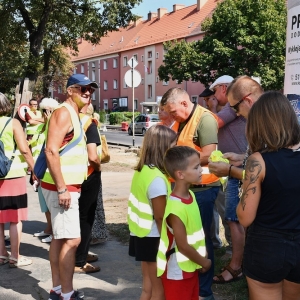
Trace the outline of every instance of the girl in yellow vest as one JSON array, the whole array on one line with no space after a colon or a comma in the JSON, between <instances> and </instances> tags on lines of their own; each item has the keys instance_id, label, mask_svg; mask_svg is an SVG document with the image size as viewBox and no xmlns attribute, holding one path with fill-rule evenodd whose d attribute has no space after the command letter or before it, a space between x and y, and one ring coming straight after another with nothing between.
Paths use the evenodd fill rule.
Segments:
<instances>
[{"instance_id":1,"label":"girl in yellow vest","mask_svg":"<svg viewBox=\"0 0 300 300\"><path fill-rule=\"evenodd\" d=\"M206 258L205 238L198 206L196 202L194 193L189 188L193 183L201 181L202 175L202 168L200 164L200 157L199 152L192 148L187 146L176 146L167 151L164 158L164 165L167 172L175 181L174 189L168 198L162 225L160 243L157 258L157 276L161 276L166 300L199 300L199 294L198 271L205 272L209 270L211 266L211 260Z\"/></svg>"},{"instance_id":2,"label":"girl in yellow vest","mask_svg":"<svg viewBox=\"0 0 300 300\"><path fill-rule=\"evenodd\" d=\"M162 125L156 125L149 128L145 135L139 162L135 169L135 172L132 181L128 205L128 221L130 233L129 255L135 257L136 261L141 261L143 281L142 293L140 299L145 300L153 299L164 300L164 293L161 281L157 276L156 255L157 255L161 229L162 221L166 204L166 200L170 192L170 187L163 164L163 156L167 149L175 145L176 141L176 133L167 127Z\"/></svg>"}]
</instances>

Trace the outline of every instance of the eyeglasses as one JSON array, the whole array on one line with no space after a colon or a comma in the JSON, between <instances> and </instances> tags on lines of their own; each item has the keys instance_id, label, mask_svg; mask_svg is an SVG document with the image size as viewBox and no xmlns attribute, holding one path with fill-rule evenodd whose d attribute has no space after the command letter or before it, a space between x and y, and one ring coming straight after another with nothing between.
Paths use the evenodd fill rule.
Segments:
<instances>
[{"instance_id":1,"label":"eyeglasses","mask_svg":"<svg viewBox=\"0 0 300 300\"><path fill-rule=\"evenodd\" d=\"M80 89L81 93L84 94L88 91L90 94L93 94L95 90L95 89L90 86L72 86L72 88L76 88Z\"/></svg>"},{"instance_id":2,"label":"eyeglasses","mask_svg":"<svg viewBox=\"0 0 300 300\"><path fill-rule=\"evenodd\" d=\"M251 93L249 93L249 94L245 96L234 105L233 106L229 106L237 113L239 112L239 106L247 97L251 95Z\"/></svg>"}]
</instances>

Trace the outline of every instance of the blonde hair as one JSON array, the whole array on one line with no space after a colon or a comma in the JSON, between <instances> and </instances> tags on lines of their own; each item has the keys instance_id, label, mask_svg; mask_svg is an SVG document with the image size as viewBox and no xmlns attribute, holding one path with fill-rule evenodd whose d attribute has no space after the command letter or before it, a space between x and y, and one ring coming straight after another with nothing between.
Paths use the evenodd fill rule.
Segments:
<instances>
[{"instance_id":1,"label":"blonde hair","mask_svg":"<svg viewBox=\"0 0 300 300\"><path fill-rule=\"evenodd\" d=\"M163 125L154 125L148 129L146 133L144 138L142 147L139 161L135 169L140 172L145 164L146 165L156 167L166 174L163 162L163 158L166 151L170 148L172 143L176 142L177 135L174 131L167 127Z\"/></svg>"},{"instance_id":2,"label":"blonde hair","mask_svg":"<svg viewBox=\"0 0 300 300\"><path fill-rule=\"evenodd\" d=\"M94 112L94 109L92 104L90 103L88 107L87 108L86 115L91 116L93 116Z\"/></svg>"}]
</instances>

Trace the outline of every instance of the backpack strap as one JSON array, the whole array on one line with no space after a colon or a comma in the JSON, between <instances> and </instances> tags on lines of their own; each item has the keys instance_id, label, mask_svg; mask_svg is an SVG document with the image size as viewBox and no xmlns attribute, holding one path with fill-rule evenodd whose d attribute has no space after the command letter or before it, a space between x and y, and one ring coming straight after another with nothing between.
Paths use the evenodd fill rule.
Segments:
<instances>
[{"instance_id":1,"label":"backpack strap","mask_svg":"<svg viewBox=\"0 0 300 300\"><path fill-rule=\"evenodd\" d=\"M3 129L2 130L0 134L0 139L1 137L3 132L6 127L11 120L13 118L9 118L5 124Z\"/></svg>"},{"instance_id":2,"label":"backpack strap","mask_svg":"<svg viewBox=\"0 0 300 300\"><path fill-rule=\"evenodd\" d=\"M0 139L2 136L2 134L4 130L8 124L12 119L11 117L10 117L5 124L3 129L2 130L0 134ZM14 149L12 155L10 159L12 161L14 159L15 155L16 147L16 143L14 139Z\"/></svg>"}]
</instances>

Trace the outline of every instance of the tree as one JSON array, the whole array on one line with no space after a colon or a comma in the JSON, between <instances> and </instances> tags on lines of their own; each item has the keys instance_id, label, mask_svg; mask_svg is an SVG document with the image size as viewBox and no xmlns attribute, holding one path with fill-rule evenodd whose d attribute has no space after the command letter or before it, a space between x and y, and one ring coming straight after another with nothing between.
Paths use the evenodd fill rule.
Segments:
<instances>
[{"instance_id":1,"label":"tree","mask_svg":"<svg viewBox=\"0 0 300 300\"><path fill-rule=\"evenodd\" d=\"M287 13L285 0L225 0L217 5L217 7L211 18L207 18L202 24L202 28L205 32L205 37L201 40L191 43L182 42L170 44L166 42L165 46L168 51L165 57L164 64L159 67L159 75L161 80L176 79L180 81L190 79L201 81L203 84L208 85L221 75L227 74L235 77L239 75L248 75L261 77L263 85L265 89L281 89L283 85L285 58L286 32L286 25ZM181 59L186 63L183 67L181 64Z\"/></svg>"},{"instance_id":2,"label":"tree","mask_svg":"<svg viewBox=\"0 0 300 300\"><path fill-rule=\"evenodd\" d=\"M137 4L141 3L141 0L71 0L37 0L33 1L23 0L0 0L0 17L2 21L0 25L0 40L4 38L3 32L6 26L11 32L10 39L6 38L7 43L15 45L15 39L27 43L27 49L28 53L26 62L22 65L24 76L28 77L31 81L36 82L40 70L44 69L42 60L45 42L46 39L46 45L59 45L69 48L75 52L78 50L77 45L78 38L82 38L94 44L99 43L100 39L110 31L118 30L118 28L128 25L129 21L133 20L136 17L131 13L131 9Z\"/></svg>"}]
</instances>

